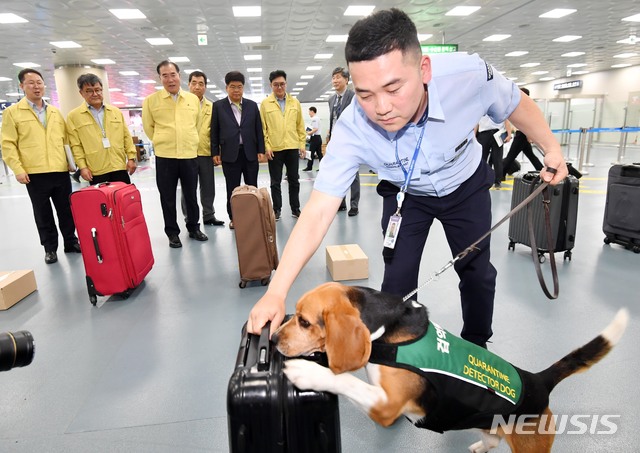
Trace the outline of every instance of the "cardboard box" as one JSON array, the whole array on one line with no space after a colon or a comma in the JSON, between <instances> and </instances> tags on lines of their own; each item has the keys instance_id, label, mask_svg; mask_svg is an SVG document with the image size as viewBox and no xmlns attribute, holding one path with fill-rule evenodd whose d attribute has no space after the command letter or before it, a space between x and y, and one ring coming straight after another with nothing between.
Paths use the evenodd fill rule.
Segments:
<instances>
[{"instance_id":1,"label":"cardboard box","mask_svg":"<svg viewBox=\"0 0 640 453\"><path fill-rule=\"evenodd\" d=\"M368 258L362 250L357 244L348 244L346 245L326 246L326 260L328 269L334 281L368 279Z\"/></svg>"},{"instance_id":2,"label":"cardboard box","mask_svg":"<svg viewBox=\"0 0 640 453\"><path fill-rule=\"evenodd\" d=\"M37 286L33 270L17 270L15 271L0 271L0 310L5 310L14 305L28 295L37 290Z\"/></svg>"}]
</instances>

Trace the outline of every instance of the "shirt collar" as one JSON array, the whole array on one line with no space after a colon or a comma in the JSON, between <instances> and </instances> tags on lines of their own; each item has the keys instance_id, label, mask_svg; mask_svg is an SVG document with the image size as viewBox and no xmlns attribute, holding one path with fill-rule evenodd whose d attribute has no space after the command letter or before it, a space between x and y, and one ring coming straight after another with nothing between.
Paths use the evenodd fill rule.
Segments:
<instances>
[{"instance_id":1,"label":"shirt collar","mask_svg":"<svg viewBox=\"0 0 640 453\"><path fill-rule=\"evenodd\" d=\"M231 97L227 97L228 100L230 105L234 105L237 104L233 102L230 98ZM239 103L241 106L242 104L242 97Z\"/></svg>"},{"instance_id":2,"label":"shirt collar","mask_svg":"<svg viewBox=\"0 0 640 453\"><path fill-rule=\"evenodd\" d=\"M442 107L439 94L437 88L436 82L432 79L428 84L427 88L428 98L428 119L435 120L441 122L445 122L445 116Z\"/></svg>"},{"instance_id":3,"label":"shirt collar","mask_svg":"<svg viewBox=\"0 0 640 453\"><path fill-rule=\"evenodd\" d=\"M86 102L87 109L91 111L99 112L105 110L105 104L103 103L99 109L95 109L94 107L87 103Z\"/></svg>"},{"instance_id":4,"label":"shirt collar","mask_svg":"<svg viewBox=\"0 0 640 453\"><path fill-rule=\"evenodd\" d=\"M36 110L40 110L35 103L31 102L28 98L25 97L26 100L28 104L32 109ZM45 99L42 100L43 104L43 109L47 110L46 109L48 105Z\"/></svg>"}]
</instances>

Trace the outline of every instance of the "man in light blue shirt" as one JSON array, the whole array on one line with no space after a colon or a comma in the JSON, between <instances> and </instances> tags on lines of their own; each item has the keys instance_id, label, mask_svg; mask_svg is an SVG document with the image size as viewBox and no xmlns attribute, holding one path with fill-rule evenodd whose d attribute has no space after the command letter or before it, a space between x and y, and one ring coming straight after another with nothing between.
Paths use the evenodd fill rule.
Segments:
<instances>
[{"instance_id":1,"label":"man in light blue shirt","mask_svg":"<svg viewBox=\"0 0 640 453\"><path fill-rule=\"evenodd\" d=\"M273 332L283 320L286 294L299 272L320 245L359 166L363 164L377 170L380 180L377 191L383 198L382 230L395 233L385 235L383 253L385 268L382 290L402 297L417 287L421 256L433 220L438 219L443 225L452 254L456 255L491 228L491 202L489 190L494 179L494 173L481 158L481 148L475 138L474 128L485 113L500 122L507 118L545 151L545 168L540 175L545 180L555 185L568 174L561 150L535 103L476 55L457 54L422 56L415 25L404 12L393 9L377 12L357 22L350 31L345 54L358 100L345 109L335 127L311 196L285 247L281 261L267 292L251 310L247 330L256 333L270 319ZM489 260L489 238L474 252L454 265L459 276L464 325L461 337L483 346L490 337L496 272Z\"/></svg>"}]
</instances>

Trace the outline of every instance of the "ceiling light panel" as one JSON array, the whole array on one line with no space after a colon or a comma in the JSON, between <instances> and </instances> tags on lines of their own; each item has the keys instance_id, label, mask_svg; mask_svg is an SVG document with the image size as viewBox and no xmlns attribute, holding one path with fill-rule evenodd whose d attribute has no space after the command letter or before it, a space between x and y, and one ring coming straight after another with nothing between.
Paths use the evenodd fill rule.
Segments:
<instances>
[{"instance_id":1,"label":"ceiling light panel","mask_svg":"<svg viewBox=\"0 0 640 453\"><path fill-rule=\"evenodd\" d=\"M261 6L232 6L233 14L236 17L261 17Z\"/></svg>"},{"instance_id":2,"label":"ceiling light panel","mask_svg":"<svg viewBox=\"0 0 640 453\"><path fill-rule=\"evenodd\" d=\"M115 16L119 19L127 20L132 19L143 19L147 17L138 9L110 9L109 11Z\"/></svg>"},{"instance_id":3,"label":"ceiling light panel","mask_svg":"<svg viewBox=\"0 0 640 453\"><path fill-rule=\"evenodd\" d=\"M529 53L528 51L515 51L505 54L505 56L510 57L516 57L523 56Z\"/></svg>"},{"instance_id":4,"label":"ceiling light panel","mask_svg":"<svg viewBox=\"0 0 640 453\"><path fill-rule=\"evenodd\" d=\"M169 57L168 60L174 63L179 63L190 62L190 60L188 57L182 56L176 56L174 57Z\"/></svg>"},{"instance_id":5,"label":"ceiling light panel","mask_svg":"<svg viewBox=\"0 0 640 453\"><path fill-rule=\"evenodd\" d=\"M574 35L566 35L564 36L563 36L553 39L554 42L569 42L577 40L582 38L582 36Z\"/></svg>"},{"instance_id":6,"label":"ceiling light panel","mask_svg":"<svg viewBox=\"0 0 640 453\"><path fill-rule=\"evenodd\" d=\"M375 8L375 6L365 5L352 5L348 6L344 13L345 16L366 16L370 14Z\"/></svg>"},{"instance_id":7,"label":"ceiling light panel","mask_svg":"<svg viewBox=\"0 0 640 453\"><path fill-rule=\"evenodd\" d=\"M540 15L539 17L542 18L561 18L574 13L578 10L572 9L554 9Z\"/></svg>"},{"instance_id":8,"label":"ceiling light panel","mask_svg":"<svg viewBox=\"0 0 640 453\"><path fill-rule=\"evenodd\" d=\"M476 6L458 6L445 13L446 16L467 16L479 10L482 7Z\"/></svg>"},{"instance_id":9,"label":"ceiling light panel","mask_svg":"<svg viewBox=\"0 0 640 453\"><path fill-rule=\"evenodd\" d=\"M147 38L146 41L150 44L156 46L167 45L171 45L174 43L168 38Z\"/></svg>"},{"instance_id":10,"label":"ceiling light panel","mask_svg":"<svg viewBox=\"0 0 640 453\"><path fill-rule=\"evenodd\" d=\"M623 21L640 22L640 14L636 14L634 15L630 16L620 19Z\"/></svg>"},{"instance_id":11,"label":"ceiling light panel","mask_svg":"<svg viewBox=\"0 0 640 453\"><path fill-rule=\"evenodd\" d=\"M92 59L91 61L96 64L100 65L104 65L115 64L116 62L110 59Z\"/></svg>"},{"instance_id":12,"label":"ceiling light panel","mask_svg":"<svg viewBox=\"0 0 640 453\"><path fill-rule=\"evenodd\" d=\"M317 54L313 57L316 59L329 59L333 57L333 54Z\"/></svg>"},{"instance_id":13,"label":"ceiling light panel","mask_svg":"<svg viewBox=\"0 0 640 453\"><path fill-rule=\"evenodd\" d=\"M50 44L59 48L78 48L82 47L81 45L73 41L53 41L48 44Z\"/></svg>"},{"instance_id":14,"label":"ceiling light panel","mask_svg":"<svg viewBox=\"0 0 640 453\"><path fill-rule=\"evenodd\" d=\"M26 23L29 22L29 21L15 14L11 13L4 13L0 14L0 24Z\"/></svg>"},{"instance_id":15,"label":"ceiling light panel","mask_svg":"<svg viewBox=\"0 0 640 453\"><path fill-rule=\"evenodd\" d=\"M261 43L262 41L262 37L260 36L241 36L239 39L241 44Z\"/></svg>"},{"instance_id":16,"label":"ceiling light panel","mask_svg":"<svg viewBox=\"0 0 640 453\"><path fill-rule=\"evenodd\" d=\"M247 61L255 61L260 60L262 59L262 55L258 54L250 54L248 55L244 55L244 60Z\"/></svg>"},{"instance_id":17,"label":"ceiling light panel","mask_svg":"<svg viewBox=\"0 0 640 453\"><path fill-rule=\"evenodd\" d=\"M13 63L14 66L16 66L24 68L31 68L40 67L40 65L32 62L19 62L17 63Z\"/></svg>"},{"instance_id":18,"label":"ceiling light panel","mask_svg":"<svg viewBox=\"0 0 640 453\"><path fill-rule=\"evenodd\" d=\"M495 42L502 41L512 36L509 34L494 34L483 39L483 41L488 41Z\"/></svg>"},{"instance_id":19,"label":"ceiling light panel","mask_svg":"<svg viewBox=\"0 0 640 453\"><path fill-rule=\"evenodd\" d=\"M620 58L622 59L634 57L638 55L639 54L632 52L628 52L630 53L624 53L618 54L613 56L613 58Z\"/></svg>"},{"instance_id":20,"label":"ceiling light panel","mask_svg":"<svg viewBox=\"0 0 640 453\"><path fill-rule=\"evenodd\" d=\"M565 57L575 57L580 56L585 54L585 52L570 52L563 54L560 56Z\"/></svg>"}]
</instances>

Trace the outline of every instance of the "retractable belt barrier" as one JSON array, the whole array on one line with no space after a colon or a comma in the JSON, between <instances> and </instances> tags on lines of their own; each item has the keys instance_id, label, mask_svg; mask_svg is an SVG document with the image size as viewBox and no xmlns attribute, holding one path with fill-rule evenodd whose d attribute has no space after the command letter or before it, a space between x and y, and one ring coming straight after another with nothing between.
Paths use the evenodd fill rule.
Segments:
<instances>
[{"instance_id":1,"label":"retractable belt barrier","mask_svg":"<svg viewBox=\"0 0 640 453\"><path fill-rule=\"evenodd\" d=\"M617 128L589 128L567 129L551 129L552 133L566 134L579 133L578 144L578 164L577 169L583 174L590 174L584 167L591 167L594 165L590 161L590 156L593 140L593 133L621 133L617 160L612 164L622 164L625 157L628 135L631 132L640 132L640 127L621 127Z\"/></svg>"}]
</instances>

